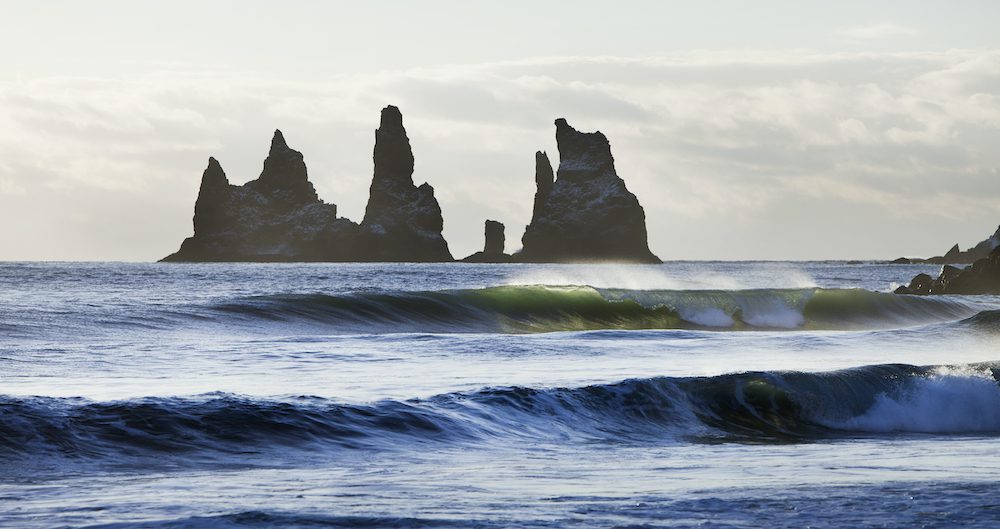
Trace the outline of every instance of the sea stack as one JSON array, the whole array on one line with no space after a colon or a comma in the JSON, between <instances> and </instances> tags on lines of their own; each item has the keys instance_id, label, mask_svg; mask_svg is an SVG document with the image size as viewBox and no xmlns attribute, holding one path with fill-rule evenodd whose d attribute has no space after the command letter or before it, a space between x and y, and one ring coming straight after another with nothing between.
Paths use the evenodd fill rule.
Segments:
<instances>
[{"instance_id":1,"label":"sea stack","mask_svg":"<svg viewBox=\"0 0 1000 529\"><path fill-rule=\"evenodd\" d=\"M483 251L477 252L463 259L462 262L479 263L505 263L510 261L510 256L504 253L505 243L505 228L503 224L497 221L491 220L485 220L484 232L485 242Z\"/></svg>"},{"instance_id":2,"label":"sea stack","mask_svg":"<svg viewBox=\"0 0 1000 529\"><path fill-rule=\"evenodd\" d=\"M338 219L336 205L321 202L308 178L303 154L287 146L281 130L276 130L260 176L242 186L231 185L218 161L211 157L203 174L193 220L195 236L185 239L177 252L166 257L162 261L291 261L348 260L358 228L356 224L346 219Z\"/></svg>"},{"instance_id":3,"label":"sea stack","mask_svg":"<svg viewBox=\"0 0 1000 529\"><path fill-rule=\"evenodd\" d=\"M415 261L419 262L454 261L442 234L443 226L442 213L431 186L427 182L415 187L413 182L414 160L408 136L403 126L401 113L396 106L387 106L382 110L379 128L375 131L374 170L369 199L361 226L361 237L358 250L368 261Z\"/></svg>"},{"instance_id":4,"label":"sea stack","mask_svg":"<svg viewBox=\"0 0 1000 529\"><path fill-rule=\"evenodd\" d=\"M557 147L561 158L554 182L551 165L544 151L536 153L536 193L532 219L522 238L523 249L513 258L521 262L611 262L656 263L662 262L648 248L644 209L616 172L608 140L601 132L583 133L570 126L564 118L555 120Z\"/></svg>"},{"instance_id":5,"label":"sea stack","mask_svg":"<svg viewBox=\"0 0 1000 529\"><path fill-rule=\"evenodd\" d=\"M281 131L277 129L273 136L268 155L264 162L263 170L257 179L246 184L247 188L268 197L273 207L289 210L319 202L314 186L308 179L307 170L302 153L292 149L288 146Z\"/></svg>"}]
</instances>

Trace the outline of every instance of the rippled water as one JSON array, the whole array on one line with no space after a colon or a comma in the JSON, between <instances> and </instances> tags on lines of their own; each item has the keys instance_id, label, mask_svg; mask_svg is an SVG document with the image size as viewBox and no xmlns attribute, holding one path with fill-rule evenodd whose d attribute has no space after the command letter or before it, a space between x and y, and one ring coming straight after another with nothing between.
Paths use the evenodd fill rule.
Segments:
<instances>
[{"instance_id":1,"label":"rippled water","mask_svg":"<svg viewBox=\"0 0 1000 529\"><path fill-rule=\"evenodd\" d=\"M685 262L654 266L490 265L6 263L0 270L0 527L688 527L994 527L999 521L1000 421L1000 299L987 296L920 298L888 294L895 284L937 267L839 263Z\"/></svg>"}]
</instances>

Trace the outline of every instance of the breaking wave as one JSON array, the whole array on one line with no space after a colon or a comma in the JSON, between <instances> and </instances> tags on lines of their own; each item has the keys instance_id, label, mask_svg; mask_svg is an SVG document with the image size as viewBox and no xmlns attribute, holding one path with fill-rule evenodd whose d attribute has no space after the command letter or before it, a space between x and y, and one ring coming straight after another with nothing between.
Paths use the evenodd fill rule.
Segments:
<instances>
[{"instance_id":1,"label":"breaking wave","mask_svg":"<svg viewBox=\"0 0 1000 529\"><path fill-rule=\"evenodd\" d=\"M911 433L1000 435L1000 367L990 364L955 367L922 367L895 364L870 366L824 373L784 372L750 372L707 377L629 379L618 383L571 388L497 387L402 401L387 400L369 404L346 404L311 396L268 401L219 393L187 398L151 398L113 402L95 402L78 399L0 397L0 465L55 457L126 462L131 458L148 466L151 454L181 457L185 462L233 458L240 461L259 455L269 461L286 456L291 449L313 451L418 449L424 445L507 443L522 441L560 444L574 442L640 443L701 442L785 442L898 432Z\"/></svg>"},{"instance_id":2,"label":"breaking wave","mask_svg":"<svg viewBox=\"0 0 1000 529\"><path fill-rule=\"evenodd\" d=\"M287 295L260 296L220 303L208 309L218 318L241 320L314 323L343 332L508 332L517 333L615 329L705 329L709 330L874 329L946 321L973 316L977 311L957 299L904 296L856 289L770 289L727 291L701 290L641 290L601 289L585 286L503 286L478 289L418 292Z\"/></svg>"}]
</instances>

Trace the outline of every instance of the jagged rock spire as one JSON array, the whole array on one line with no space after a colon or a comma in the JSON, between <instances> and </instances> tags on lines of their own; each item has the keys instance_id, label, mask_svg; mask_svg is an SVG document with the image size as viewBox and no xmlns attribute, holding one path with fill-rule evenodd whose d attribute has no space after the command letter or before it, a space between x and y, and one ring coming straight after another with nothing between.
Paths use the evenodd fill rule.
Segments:
<instances>
[{"instance_id":1,"label":"jagged rock spire","mask_svg":"<svg viewBox=\"0 0 1000 529\"><path fill-rule=\"evenodd\" d=\"M453 259L442 235L443 221L440 207L434 195L433 187L426 183L416 187L413 182L414 158L399 108L389 105L381 111L380 127L375 131L375 144L373 152L374 170L369 199L361 225L367 232L366 251L371 253L370 259L392 261L449 261Z\"/></svg>"},{"instance_id":2,"label":"jagged rock spire","mask_svg":"<svg viewBox=\"0 0 1000 529\"><path fill-rule=\"evenodd\" d=\"M276 129L260 177L241 186L231 185L218 161L213 156L204 172L194 214L195 235L184 240L179 250L163 259L167 261L288 261L345 260L348 256L343 248L353 241L357 230L357 224L336 217L336 205L322 203L308 179L302 153L289 148L282 133Z\"/></svg>"},{"instance_id":3,"label":"jagged rock spire","mask_svg":"<svg viewBox=\"0 0 1000 529\"><path fill-rule=\"evenodd\" d=\"M290 148L280 130L275 130L268 155L264 162L263 170L257 180L248 184L253 189L273 197L277 203L282 203L289 207L295 207L318 201L318 196L313 185L308 179L307 170L302 153Z\"/></svg>"},{"instance_id":4,"label":"jagged rock spire","mask_svg":"<svg viewBox=\"0 0 1000 529\"><path fill-rule=\"evenodd\" d=\"M213 157L209 157L208 165L203 173L200 190L199 194L211 190L225 187L229 185L228 179L220 163Z\"/></svg>"},{"instance_id":5,"label":"jagged rock spire","mask_svg":"<svg viewBox=\"0 0 1000 529\"><path fill-rule=\"evenodd\" d=\"M547 199L554 183L554 174L551 163L545 151L537 151L535 154L535 171L536 193L534 199L532 219L538 217L544 203Z\"/></svg>"},{"instance_id":6,"label":"jagged rock spire","mask_svg":"<svg viewBox=\"0 0 1000 529\"><path fill-rule=\"evenodd\" d=\"M372 192L385 187L408 187L413 185L412 175L414 168L414 159L408 136L403 126L401 112L397 107L389 105L381 111L380 127L374 132L376 137L373 155L374 165L374 172L371 187ZM366 220L368 215L366 211Z\"/></svg>"},{"instance_id":7,"label":"jagged rock spire","mask_svg":"<svg viewBox=\"0 0 1000 529\"><path fill-rule=\"evenodd\" d=\"M599 131L588 133L581 132L570 126L564 118L555 119L557 145L560 156L560 163L557 178L575 181L591 180L597 178L618 178L614 166L614 159L611 153L610 145L605 135Z\"/></svg>"},{"instance_id":8,"label":"jagged rock spire","mask_svg":"<svg viewBox=\"0 0 1000 529\"><path fill-rule=\"evenodd\" d=\"M551 167L544 153L536 153L536 193L533 217L522 238L523 250L514 257L519 261L536 262L608 261L656 263L661 261L648 250L644 210L616 172L608 140L602 132L584 133L572 128L564 118L554 120L560 161L555 181L551 183Z\"/></svg>"},{"instance_id":9,"label":"jagged rock spire","mask_svg":"<svg viewBox=\"0 0 1000 529\"><path fill-rule=\"evenodd\" d=\"M226 203L228 199L230 185L224 171L219 163L214 157L210 157L208 165L203 173L198 196L195 205L195 210L193 220L195 234L211 232L221 227L226 221Z\"/></svg>"},{"instance_id":10,"label":"jagged rock spire","mask_svg":"<svg viewBox=\"0 0 1000 529\"><path fill-rule=\"evenodd\" d=\"M282 132L278 129L276 129L273 135L271 144L269 152L269 155L273 155L284 151L289 149Z\"/></svg>"},{"instance_id":11,"label":"jagged rock spire","mask_svg":"<svg viewBox=\"0 0 1000 529\"><path fill-rule=\"evenodd\" d=\"M375 167L369 200L362 226L337 216L336 206L320 201L308 177L302 154L289 147L281 130L275 130L260 177L241 186L230 185L220 165L212 158L202 177L201 188L195 208L195 236L185 239L179 250L162 260L171 261L453 261L447 243L442 235L443 221L440 207L429 184L414 186L412 179L414 159L398 107L389 106L383 110L374 148Z\"/></svg>"}]
</instances>

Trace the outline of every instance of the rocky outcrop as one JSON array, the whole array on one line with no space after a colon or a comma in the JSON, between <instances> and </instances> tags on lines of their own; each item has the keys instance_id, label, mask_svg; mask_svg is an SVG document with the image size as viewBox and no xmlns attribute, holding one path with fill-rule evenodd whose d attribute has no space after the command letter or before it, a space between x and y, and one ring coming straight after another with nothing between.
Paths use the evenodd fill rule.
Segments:
<instances>
[{"instance_id":1,"label":"rocky outcrop","mask_svg":"<svg viewBox=\"0 0 1000 529\"><path fill-rule=\"evenodd\" d=\"M259 178L240 186L230 184L220 164L212 157L203 175L194 213L194 236L185 240L177 252L162 261L453 261L441 232L443 224L440 208L429 185L413 186L413 156L399 110L391 106L383 110L374 151L375 168L367 210L361 225L337 216L337 207L321 201L308 177L303 155L288 146L282 133L276 130Z\"/></svg>"},{"instance_id":2,"label":"rocky outcrop","mask_svg":"<svg viewBox=\"0 0 1000 529\"><path fill-rule=\"evenodd\" d=\"M992 250L1000 246L1000 226L991 236L965 251L961 251L959 245L955 244L950 250L943 255L924 259L918 258L908 258L902 257L890 262L893 264L918 264L922 263L933 264L966 264L973 263L978 260L988 257Z\"/></svg>"},{"instance_id":3,"label":"rocky outcrop","mask_svg":"<svg viewBox=\"0 0 1000 529\"><path fill-rule=\"evenodd\" d=\"M973 262L984 257L988 257L993 250L1000 246L1000 226L998 226L997 230L989 237L962 253L961 258L969 262Z\"/></svg>"},{"instance_id":4,"label":"rocky outcrop","mask_svg":"<svg viewBox=\"0 0 1000 529\"><path fill-rule=\"evenodd\" d=\"M453 261L452 257L442 233L443 227L442 213L431 186L425 182L418 187L413 184L414 159L399 109L393 105L382 109L380 127L375 131L374 174L370 189L370 195L362 224L358 251L368 261Z\"/></svg>"},{"instance_id":5,"label":"rocky outcrop","mask_svg":"<svg viewBox=\"0 0 1000 529\"><path fill-rule=\"evenodd\" d=\"M1000 247L992 250L987 257L976 260L972 265L962 269L948 265L944 266L938 278L933 278L927 274L919 274L913 278L908 286L899 287L894 293L901 294L928 295L949 294L1000 294Z\"/></svg>"},{"instance_id":6,"label":"rocky outcrop","mask_svg":"<svg viewBox=\"0 0 1000 529\"><path fill-rule=\"evenodd\" d=\"M628 191L623 180L617 175L608 140L601 132L583 133L576 130L563 119L557 119L555 123L560 162L556 178L553 182L551 165L543 152L536 153L536 191L533 217L522 238L523 249L513 257L519 262L622 262L657 263L661 261L648 249L644 210L633 193Z\"/></svg>"},{"instance_id":7,"label":"rocky outcrop","mask_svg":"<svg viewBox=\"0 0 1000 529\"><path fill-rule=\"evenodd\" d=\"M166 257L162 261L340 261L352 259L352 248L358 232L357 224L336 216L336 206L320 200L308 178L302 154L288 147L281 131L275 131L262 173L257 179L240 186L231 185L216 158L211 158L203 174L194 214L194 236L185 240L177 252Z\"/></svg>"},{"instance_id":8,"label":"rocky outcrop","mask_svg":"<svg viewBox=\"0 0 1000 529\"><path fill-rule=\"evenodd\" d=\"M503 224L497 221L491 220L486 220L484 229L485 241L484 250L473 254L463 259L462 262L479 263L505 263L510 261L510 255L504 253L505 241L505 228Z\"/></svg>"}]
</instances>

